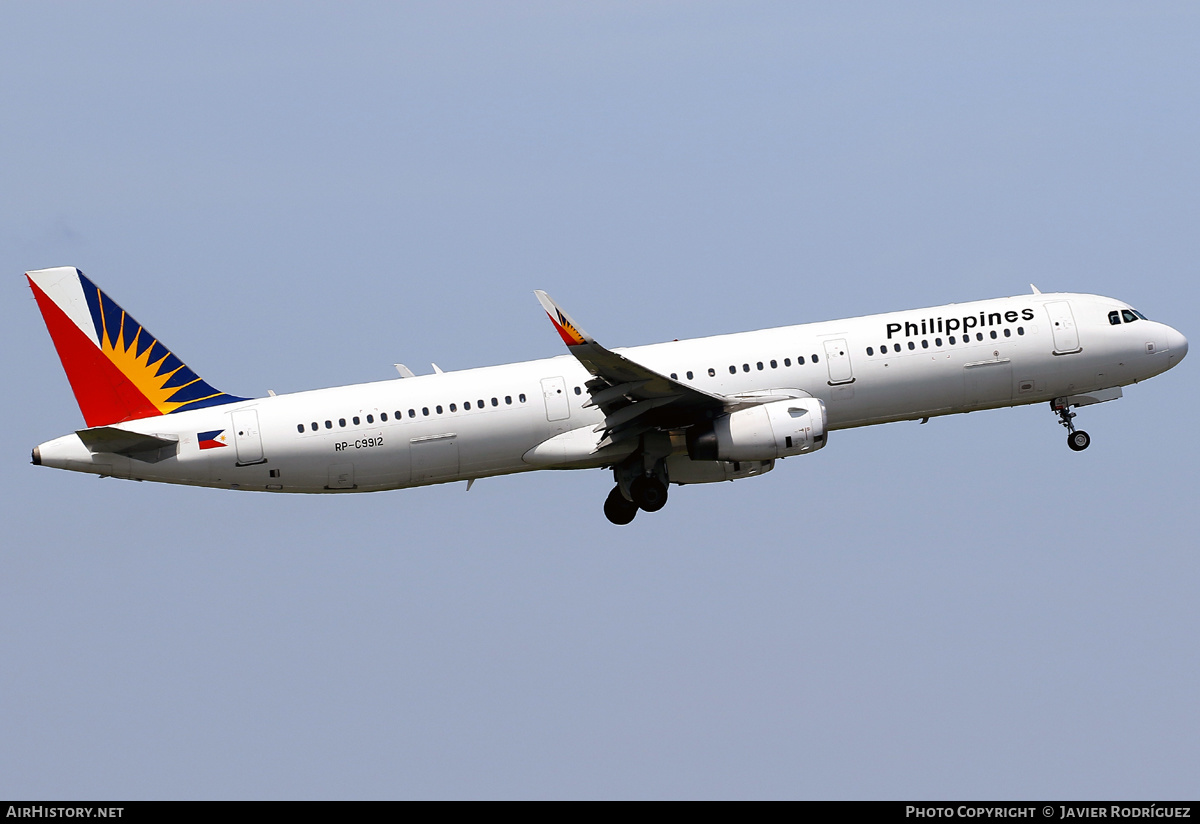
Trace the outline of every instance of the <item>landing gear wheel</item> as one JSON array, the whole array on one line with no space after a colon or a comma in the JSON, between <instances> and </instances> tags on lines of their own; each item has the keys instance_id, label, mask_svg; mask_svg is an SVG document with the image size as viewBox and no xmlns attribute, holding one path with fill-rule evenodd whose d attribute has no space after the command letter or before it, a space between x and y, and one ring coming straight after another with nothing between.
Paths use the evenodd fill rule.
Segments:
<instances>
[{"instance_id":1,"label":"landing gear wheel","mask_svg":"<svg viewBox=\"0 0 1200 824\"><path fill-rule=\"evenodd\" d=\"M638 511L638 505L625 499L618 486L613 488L606 500L603 507L605 515L610 522L617 525L625 525L631 523Z\"/></svg>"},{"instance_id":2,"label":"landing gear wheel","mask_svg":"<svg viewBox=\"0 0 1200 824\"><path fill-rule=\"evenodd\" d=\"M634 503L642 509L648 512L655 512L663 508L667 501L668 493L667 488L662 482L655 478L642 476L635 479L630 486L630 493Z\"/></svg>"},{"instance_id":3,"label":"landing gear wheel","mask_svg":"<svg viewBox=\"0 0 1200 824\"><path fill-rule=\"evenodd\" d=\"M1090 444L1090 436L1084 431L1080 430L1076 430L1069 433L1067 442L1070 449L1077 452L1085 450Z\"/></svg>"}]
</instances>

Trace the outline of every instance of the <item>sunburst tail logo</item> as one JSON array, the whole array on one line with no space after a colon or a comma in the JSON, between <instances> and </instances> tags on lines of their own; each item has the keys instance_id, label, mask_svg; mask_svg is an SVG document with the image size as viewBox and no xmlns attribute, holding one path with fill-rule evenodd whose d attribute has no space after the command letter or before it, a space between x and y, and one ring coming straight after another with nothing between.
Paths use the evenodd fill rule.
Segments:
<instances>
[{"instance_id":1,"label":"sunburst tail logo","mask_svg":"<svg viewBox=\"0 0 1200 824\"><path fill-rule=\"evenodd\" d=\"M66 267L26 273L88 426L96 426L245 400L222 392L201 379L161 342L77 269Z\"/></svg>"}]
</instances>

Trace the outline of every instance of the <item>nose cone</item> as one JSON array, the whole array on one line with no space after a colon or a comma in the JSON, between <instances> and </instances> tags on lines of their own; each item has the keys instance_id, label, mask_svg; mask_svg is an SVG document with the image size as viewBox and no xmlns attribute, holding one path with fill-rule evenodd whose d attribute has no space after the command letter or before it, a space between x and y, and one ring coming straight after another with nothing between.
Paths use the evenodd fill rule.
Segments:
<instances>
[{"instance_id":1,"label":"nose cone","mask_svg":"<svg viewBox=\"0 0 1200 824\"><path fill-rule=\"evenodd\" d=\"M1168 334L1168 341L1170 357L1173 365L1183 359L1186 355L1188 351L1188 342L1185 336L1173 328L1170 328Z\"/></svg>"}]
</instances>

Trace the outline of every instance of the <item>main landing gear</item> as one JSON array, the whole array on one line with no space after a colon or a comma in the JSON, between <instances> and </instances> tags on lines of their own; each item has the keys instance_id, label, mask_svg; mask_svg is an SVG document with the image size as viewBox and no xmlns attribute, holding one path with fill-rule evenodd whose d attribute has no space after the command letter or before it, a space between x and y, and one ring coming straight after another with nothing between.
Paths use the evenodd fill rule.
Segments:
<instances>
[{"instance_id":1,"label":"main landing gear","mask_svg":"<svg viewBox=\"0 0 1200 824\"><path fill-rule=\"evenodd\" d=\"M604 514L611 523L618 525L625 525L631 522L637 514L639 508L637 504L626 499L622 493L619 486L614 486L604 503Z\"/></svg>"},{"instance_id":2,"label":"main landing gear","mask_svg":"<svg viewBox=\"0 0 1200 824\"><path fill-rule=\"evenodd\" d=\"M1051 402L1051 407L1058 415L1060 419L1060 424L1068 429L1067 444L1070 449L1077 452L1082 451L1090 445L1090 436L1085 431L1076 429L1073 422L1077 414L1072 412L1064 397Z\"/></svg>"},{"instance_id":3,"label":"main landing gear","mask_svg":"<svg viewBox=\"0 0 1200 824\"><path fill-rule=\"evenodd\" d=\"M670 453L668 440L660 443L645 437L642 448L613 468L616 485L609 494L604 505L604 513L610 522L620 525L629 524L640 510L656 513L666 505L668 497L668 480L664 458Z\"/></svg>"},{"instance_id":4,"label":"main landing gear","mask_svg":"<svg viewBox=\"0 0 1200 824\"><path fill-rule=\"evenodd\" d=\"M639 509L649 512L656 512L665 506L668 496L667 486L656 477L639 476L630 483L629 491L632 501L626 498L619 484L611 490L604 504L604 514L613 524L622 525L630 523L636 515Z\"/></svg>"}]
</instances>

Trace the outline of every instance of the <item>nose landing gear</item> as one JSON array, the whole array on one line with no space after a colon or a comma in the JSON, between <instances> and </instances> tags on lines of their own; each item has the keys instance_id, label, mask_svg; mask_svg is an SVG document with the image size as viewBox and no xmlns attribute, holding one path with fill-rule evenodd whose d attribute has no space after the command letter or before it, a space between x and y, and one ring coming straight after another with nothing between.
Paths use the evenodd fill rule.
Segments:
<instances>
[{"instance_id":1,"label":"nose landing gear","mask_svg":"<svg viewBox=\"0 0 1200 824\"><path fill-rule=\"evenodd\" d=\"M1076 429L1073 422L1077 414L1070 411L1070 406L1064 397L1051 401L1051 407L1058 415L1060 419L1060 424L1068 429L1067 444L1070 449L1077 452L1082 451L1090 445L1090 436L1085 431Z\"/></svg>"}]
</instances>

